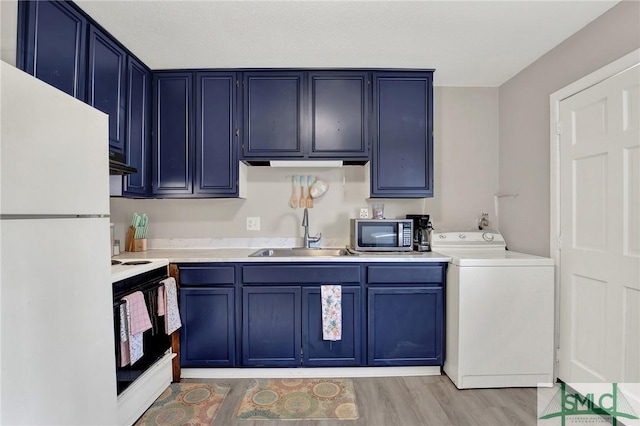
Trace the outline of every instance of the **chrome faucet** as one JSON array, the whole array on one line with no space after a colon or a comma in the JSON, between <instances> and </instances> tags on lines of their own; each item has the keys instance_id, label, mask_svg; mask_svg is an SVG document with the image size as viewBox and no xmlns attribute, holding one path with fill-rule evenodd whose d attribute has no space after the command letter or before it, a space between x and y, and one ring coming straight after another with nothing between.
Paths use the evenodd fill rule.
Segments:
<instances>
[{"instance_id":1,"label":"chrome faucet","mask_svg":"<svg viewBox=\"0 0 640 426\"><path fill-rule=\"evenodd\" d=\"M314 237L309 237L309 228L308 209L305 207L303 215L302 226L305 228L304 233L304 248L311 248L311 243L316 243L320 241L322 234L320 233Z\"/></svg>"}]
</instances>

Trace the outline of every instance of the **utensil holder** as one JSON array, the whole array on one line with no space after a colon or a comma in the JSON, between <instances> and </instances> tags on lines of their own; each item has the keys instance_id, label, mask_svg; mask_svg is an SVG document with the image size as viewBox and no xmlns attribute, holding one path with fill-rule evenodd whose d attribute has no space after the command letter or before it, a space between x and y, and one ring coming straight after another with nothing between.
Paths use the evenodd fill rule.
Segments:
<instances>
[{"instance_id":1,"label":"utensil holder","mask_svg":"<svg viewBox=\"0 0 640 426\"><path fill-rule=\"evenodd\" d=\"M126 238L125 247L125 251L134 252L139 252L147 250L147 239L135 239L135 229L132 225L128 230Z\"/></svg>"}]
</instances>

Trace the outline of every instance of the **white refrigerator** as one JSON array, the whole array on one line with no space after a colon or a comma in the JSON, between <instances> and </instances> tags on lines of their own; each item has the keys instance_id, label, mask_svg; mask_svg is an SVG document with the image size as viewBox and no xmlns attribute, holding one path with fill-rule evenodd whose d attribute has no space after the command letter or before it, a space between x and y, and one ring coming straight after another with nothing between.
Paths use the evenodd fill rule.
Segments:
<instances>
[{"instance_id":1,"label":"white refrigerator","mask_svg":"<svg viewBox=\"0 0 640 426\"><path fill-rule=\"evenodd\" d=\"M0 155L0 339L0 424L61 424L68 425L115 424L117 407L110 262L108 142L108 116L21 71L3 62L1 66Z\"/></svg>"}]
</instances>

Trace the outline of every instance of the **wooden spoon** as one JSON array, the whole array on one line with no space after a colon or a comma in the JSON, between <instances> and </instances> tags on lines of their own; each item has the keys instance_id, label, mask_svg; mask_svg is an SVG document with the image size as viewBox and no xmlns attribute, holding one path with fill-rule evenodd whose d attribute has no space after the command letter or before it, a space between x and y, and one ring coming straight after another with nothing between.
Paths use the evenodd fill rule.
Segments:
<instances>
[{"instance_id":1,"label":"wooden spoon","mask_svg":"<svg viewBox=\"0 0 640 426\"><path fill-rule=\"evenodd\" d=\"M312 176L308 176L307 179L307 192L306 207L309 208L313 208L313 199L310 192L312 183Z\"/></svg>"},{"instance_id":2,"label":"wooden spoon","mask_svg":"<svg viewBox=\"0 0 640 426\"><path fill-rule=\"evenodd\" d=\"M295 175L293 176L292 177L292 194L290 202L290 206L293 208L297 208L298 207L297 188L297 176Z\"/></svg>"},{"instance_id":3,"label":"wooden spoon","mask_svg":"<svg viewBox=\"0 0 640 426\"><path fill-rule=\"evenodd\" d=\"M306 206L306 201L304 193L304 180L305 182L304 176L301 175L300 178L300 196L299 207L301 208L305 208Z\"/></svg>"}]
</instances>

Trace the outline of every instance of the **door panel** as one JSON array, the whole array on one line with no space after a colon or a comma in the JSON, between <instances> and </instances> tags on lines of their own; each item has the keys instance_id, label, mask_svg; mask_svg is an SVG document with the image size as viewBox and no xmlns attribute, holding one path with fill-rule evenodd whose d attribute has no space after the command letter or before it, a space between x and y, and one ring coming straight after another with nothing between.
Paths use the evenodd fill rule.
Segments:
<instances>
[{"instance_id":1,"label":"door panel","mask_svg":"<svg viewBox=\"0 0 640 426\"><path fill-rule=\"evenodd\" d=\"M26 50L24 61L24 70L39 79L81 100L85 101L85 77L86 57L85 48L87 23L85 19L71 7L64 2L41 1L33 2L19 2L19 7L27 7Z\"/></svg>"},{"instance_id":2,"label":"door panel","mask_svg":"<svg viewBox=\"0 0 640 426\"><path fill-rule=\"evenodd\" d=\"M300 365L301 331L301 287L283 287L275 286L273 287L243 287L243 331L242 335L243 365L263 366L296 366Z\"/></svg>"},{"instance_id":3,"label":"door panel","mask_svg":"<svg viewBox=\"0 0 640 426\"><path fill-rule=\"evenodd\" d=\"M433 141L432 124L433 118L432 73L373 73L373 138L371 164L371 197L406 198L433 197Z\"/></svg>"},{"instance_id":4,"label":"door panel","mask_svg":"<svg viewBox=\"0 0 640 426\"><path fill-rule=\"evenodd\" d=\"M150 114L149 114L151 79L151 73L141 64L132 58L128 56L127 79L127 94L126 147L126 155L127 163L137 169L138 173L125 176L124 192L128 195L141 196L148 195L150 191L149 184L150 173L149 168L149 146L150 140L149 127Z\"/></svg>"},{"instance_id":5,"label":"door panel","mask_svg":"<svg viewBox=\"0 0 640 426\"><path fill-rule=\"evenodd\" d=\"M183 319L183 327L180 333L181 342L180 353L181 366L233 366L235 362L235 321L234 312L235 308L234 295L234 288L182 288L180 295L180 308Z\"/></svg>"},{"instance_id":6,"label":"door panel","mask_svg":"<svg viewBox=\"0 0 640 426\"><path fill-rule=\"evenodd\" d=\"M563 243L560 254L560 335L559 378L567 382L640 382L640 317L638 313L640 297L640 144L638 99L640 76L639 65L563 100L560 104L561 137L560 142L561 209L560 226ZM640 402L640 388L628 387L626 395Z\"/></svg>"},{"instance_id":7,"label":"door panel","mask_svg":"<svg viewBox=\"0 0 640 426\"><path fill-rule=\"evenodd\" d=\"M153 126L155 131L153 150L153 193L158 195L177 194L192 194L191 144L192 96L192 75L187 73L154 74L154 115Z\"/></svg>"},{"instance_id":8,"label":"door panel","mask_svg":"<svg viewBox=\"0 0 640 426\"><path fill-rule=\"evenodd\" d=\"M320 72L309 74L309 87L311 135L311 145L310 156L335 156L340 158L357 156L366 157L368 142L369 90L367 73Z\"/></svg>"},{"instance_id":9,"label":"door panel","mask_svg":"<svg viewBox=\"0 0 640 426\"><path fill-rule=\"evenodd\" d=\"M89 40L89 84L88 103L109 116L109 145L111 150L124 152L125 144L125 111L126 107L125 98L126 55L123 50L96 28L91 26Z\"/></svg>"},{"instance_id":10,"label":"door panel","mask_svg":"<svg viewBox=\"0 0 640 426\"><path fill-rule=\"evenodd\" d=\"M343 286L341 306L342 312L342 339L334 342L323 340L322 331L322 312L321 291L320 287L303 288L302 292L303 296L302 318L304 366L346 366L361 365L361 308L360 287L349 287Z\"/></svg>"},{"instance_id":11,"label":"door panel","mask_svg":"<svg viewBox=\"0 0 640 426\"><path fill-rule=\"evenodd\" d=\"M255 157L262 156L275 158L281 156L302 156L303 121L302 117L303 73L288 72L274 73L263 73L256 74L244 73L244 103L245 111L243 147L244 157Z\"/></svg>"},{"instance_id":12,"label":"door panel","mask_svg":"<svg viewBox=\"0 0 640 426\"><path fill-rule=\"evenodd\" d=\"M196 73L196 126L195 143L196 161L195 192L210 194L233 194L237 192L237 161L235 139L236 120L235 116L236 100L236 73L217 73Z\"/></svg>"}]
</instances>

